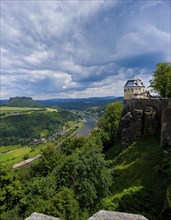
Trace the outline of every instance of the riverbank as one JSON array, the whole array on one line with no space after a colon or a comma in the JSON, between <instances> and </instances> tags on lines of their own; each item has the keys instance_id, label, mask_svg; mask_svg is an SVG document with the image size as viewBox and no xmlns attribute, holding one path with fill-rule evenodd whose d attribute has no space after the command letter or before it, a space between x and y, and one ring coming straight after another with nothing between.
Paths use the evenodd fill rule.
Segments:
<instances>
[{"instance_id":1,"label":"riverbank","mask_svg":"<svg viewBox=\"0 0 171 220\"><path fill-rule=\"evenodd\" d=\"M80 129L79 130L74 136L77 137L81 136L86 137L88 137L91 131L96 127L97 121L93 118L89 116L84 115L83 118L85 121L85 125Z\"/></svg>"}]
</instances>

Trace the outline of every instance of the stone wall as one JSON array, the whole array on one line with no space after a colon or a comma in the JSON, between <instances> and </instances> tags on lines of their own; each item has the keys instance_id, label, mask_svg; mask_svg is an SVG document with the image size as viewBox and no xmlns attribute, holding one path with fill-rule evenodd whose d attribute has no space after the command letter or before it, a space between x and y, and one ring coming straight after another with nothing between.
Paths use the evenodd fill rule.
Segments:
<instances>
[{"instance_id":1,"label":"stone wall","mask_svg":"<svg viewBox=\"0 0 171 220\"><path fill-rule=\"evenodd\" d=\"M142 136L147 137L157 134L161 135L161 145L165 147L171 147L171 99L134 99L130 100L125 100L124 103L121 119L119 132L121 137L122 147L125 147L124 148L128 146L135 141L139 140Z\"/></svg>"}]
</instances>

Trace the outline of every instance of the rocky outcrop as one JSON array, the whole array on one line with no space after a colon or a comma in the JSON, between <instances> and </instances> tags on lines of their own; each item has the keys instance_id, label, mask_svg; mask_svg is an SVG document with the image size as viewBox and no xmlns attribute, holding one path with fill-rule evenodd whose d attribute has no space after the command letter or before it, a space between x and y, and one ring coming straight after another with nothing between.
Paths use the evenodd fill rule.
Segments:
<instances>
[{"instance_id":1,"label":"rocky outcrop","mask_svg":"<svg viewBox=\"0 0 171 220\"><path fill-rule=\"evenodd\" d=\"M118 212L110 211L101 210L88 219L89 220L148 220L148 219L141 215L134 214L130 214L121 212ZM24 220L61 220L61 219L54 217L39 213L34 212L27 218Z\"/></svg>"},{"instance_id":2,"label":"rocky outcrop","mask_svg":"<svg viewBox=\"0 0 171 220\"><path fill-rule=\"evenodd\" d=\"M9 98L9 102L18 101L32 101L34 100L30 97L23 96L21 97L11 97Z\"/></svg>"},{"instance_id":3,"label":"rocky outcrop","mask_svg":"<svg viewBox=\"0 0 171 220\"><path fill-rule=\"evenodd\" d=\"M162 121L161 136L161 145L166 148L170 147L171 145L171 107L167 108L166 108L162 115Z\"/></svg>"},{"instance_id":4,"label":"rocky outcrop","mask_svg":"<svg viewBox=\"0 0 171 220\"><path fill-rule=\"evenodd\" d=\"M124 105L121 119L119 133L120 131L121 143L122 147L124 148L128 146L135 141L139 140L142 136L147 137L157 134L161 135L161 146L167 147L171 147L171 99L156 99L142 100L138 100L134 99L136 100L129 100L125 101Z\"/></svg>"},{"instance_id":5,"label":"rocky outcrop","mask_svg":"<svg viewBox=\"0 0 171 220\"><path fill-rule=\"evenodd\" d=\"M120 212L109 211L101 210L90 218L87 220L147 220L147 218L143 217L145 216L135 214L131 214Z\"/></svg>"},{"instance_id":6,"label":"rocky outcrop","mask_svg":"<svg viewBox=\"0 0 171 220\"><path fill-rule=\"evenodd\" d=\"M33 212L35 213L33 213L27 218L24 220L61 220L61 219L54 217L39 213Z\"/></svg>"}]
</instances>

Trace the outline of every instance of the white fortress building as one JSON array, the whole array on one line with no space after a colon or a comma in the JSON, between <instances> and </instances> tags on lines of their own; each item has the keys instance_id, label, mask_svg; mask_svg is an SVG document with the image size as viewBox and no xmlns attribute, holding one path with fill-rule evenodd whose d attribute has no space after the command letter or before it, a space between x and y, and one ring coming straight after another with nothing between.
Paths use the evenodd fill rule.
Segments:
<instances>
[{"instance_id":1,"label":"white fortress building","mask_svg":"<svg viewBox=\"0 0 171 220\"><path fill-rule=\"evenodd\" d=\"M134 99L147 99L149 95L149 92L145 90L145 86L144 86L142 81L139 79L132 79L127 81L124 87L124 98L125 100Z\"/></svg>"}]
</instances>

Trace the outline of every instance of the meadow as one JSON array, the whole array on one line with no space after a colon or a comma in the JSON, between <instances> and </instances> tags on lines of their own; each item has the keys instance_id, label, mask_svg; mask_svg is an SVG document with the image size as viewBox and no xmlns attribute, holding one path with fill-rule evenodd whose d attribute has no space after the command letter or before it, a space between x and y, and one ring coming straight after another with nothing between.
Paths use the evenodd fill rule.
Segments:
<instances>
[{"instance_id":1,"label":"meadow","mask_svg":"<svg viewBox=\"0 0 171 220\"><path fill-rule=\"evenodd\" d=\"M58 112L58 109L53 107L41 107L43 108L37 107L16 107L4 106L0 106L0 115L5 114L5 115L8 114L14 114L19 113L17 114L30 112L41 111L54 112Z\"/></svg>"},{"instance_id":2,"label":"meadow","mask_svg":"<svg viewBox=\"0 0 171 220\"><path fill-rule=\"evenodd\" d=\"M23 147L19 145L13 146L0 147L0 152L2 152L4 148L7 148L9 151L5 153L0 153L0 164L5 164L11 166L24 160L24 158L32 158L36 156L42 152L40 151L46 147L46 145L40 144L32 147L28 146L25 146Z\"/></svg>"}]
</instances>

